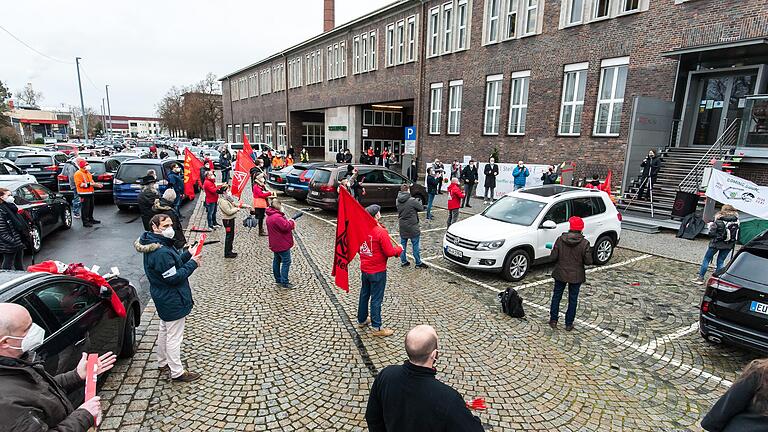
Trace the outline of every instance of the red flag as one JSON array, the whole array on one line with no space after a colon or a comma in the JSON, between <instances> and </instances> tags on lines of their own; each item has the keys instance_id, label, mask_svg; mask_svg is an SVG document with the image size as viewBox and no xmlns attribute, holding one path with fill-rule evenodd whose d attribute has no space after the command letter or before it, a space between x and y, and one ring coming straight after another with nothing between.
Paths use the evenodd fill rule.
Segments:
<instances>
[{"instance_id":1,"label":"red flag","mask_svg":"<svg viewBox=\"0 0 768 432\"><path fill-rule=\"evenodd\" d=\"M195 196L194 185L200 181L200 169L204 165L188 148L184 148L184 153L185 157L184 162L184 193L191 201Z\"/></svg>"},{"instance_id":2,"label":"red flag","mask_svg":"<svg viewBox=\"0 0 768 432\"><path fill-rule=\"evenodd\" d=\"M337 225L335 247L335 253L332 274L335 278L335 284L347 292L349 291L348 266L358 252L362 243L367 239L370 233L377 224L376 220L354 199L344 187L340 187L339 192Z\"/></svg>"},{"instance_id":3,"label":"red flag","mask_svg":"<svg viewBox=\"0 0 768 432\"><path fill-rule=\"evenodd\" d=\"M245 149L238 151L235 167L232 176L232 194L235 196L240 197L248 182L250 170L255 167L250 155L245 152Z\"/></svg>"},{"instance_id":4,"label":"red flag","mask_svg":"<svg viewBox=\"0 0 768 432\"><path fill-rule=\"evenodd\" d=\"M611 195L611 190L612 172L610 169L609 171L604 182L598 189L603 191L607 193L610 197Z\"/></svg>"},{"instance_id":5,"label":"red flag","mask_svg":"<svg viewBox=\"0 0 768 432\"><path fill-rule=\"evenodd\" d=\"M247 135L243 132L243 151L250 157L248 158L252 157L253 151L253 150L249 142Z\"/></svg>"}]
</instances>

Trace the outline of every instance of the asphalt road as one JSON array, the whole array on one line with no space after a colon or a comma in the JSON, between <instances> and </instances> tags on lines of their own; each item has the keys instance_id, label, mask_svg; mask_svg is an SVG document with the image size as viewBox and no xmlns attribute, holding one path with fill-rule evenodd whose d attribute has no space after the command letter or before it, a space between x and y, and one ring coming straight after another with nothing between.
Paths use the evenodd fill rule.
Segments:
<instances>
[{"instance_id":1,"label":"asphalt road","mask_svg":"<svg viewBox=\"0 0 768 432\"><path fill-rule=\"evenodd\" d=\"M149 299L148 285L143 270L142 257L134 248L134 242L143 231L139 210L121 211L108 199L99 199L95 205L94 217L102 223L91 228L84 228L80 219L74 219L72 228L68 230L60 229L44 238L41 252L35 256L35 261L56 260L66 263L82 263L86 266L99 265L101 275L109 272L111 267L117 267L121 275L131 281L138 291L143 308ZM186 202L182 208L182 214L186 219L194 208L194 202ZM25 258L25 266L32 263L32 256L28 254Z\"/></svg>"}]
</instances>

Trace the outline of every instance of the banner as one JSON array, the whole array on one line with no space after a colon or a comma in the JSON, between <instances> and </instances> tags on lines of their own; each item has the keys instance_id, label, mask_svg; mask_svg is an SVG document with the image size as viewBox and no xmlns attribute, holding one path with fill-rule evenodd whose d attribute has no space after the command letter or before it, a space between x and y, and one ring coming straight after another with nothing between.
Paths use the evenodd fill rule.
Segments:
<instances>
[{"instance_id":1,"label":"banner","mask_svg":"<svg viewBox=\"0 0 768 432\"><path fill-rule=\"evenodd\" d=\"M344 187L340 187L339 192L337 224L334 259L332 271L336 285L345 291L349 292L348 265L352 261L371 231L377 224L376 220L354 199Z\"/></svg>"},{"instance_id":2,"label":"banner","mask_svg":"<svg viewBox=\"0 0 768 432\"><path fill-rule=\"evenodd\" d=\"M191 201L195 196L194 185L200 181L200 170L203 166L203 164L188 148L184 148L184 193Z\"/></svg>"},{"instance_id":3,"label":"banner","mask_svg":"<svg viewBox=\"0 0 768 432\"><path fill-rule=\"evenodd\" d=\"M496 163L499 167L499 174L496 178L496 187L494 191L494 200L499 198L514 190L514 178L512 175L513 171L517 164L505 163ZM524 165L529 171L529 175L526 180L526 187L536 186L540 186L544 183L541 178L544 173L548 170L549 165L529 164ZM486 163L478 163L478 183L475 192L475 197L483 197L485 189L484 184L485 179L484 170Z\"/></svg>"},{"instance_id":4,"label":"banner","mask_svg":"<svg viewBox=\"0 0 768 432\"><path fill-rule=\"evenodd\" d=\"M729 204L741 211L764 219L768 219L768 187L763 186L759 186L752 182L718 170L712 170L706 192L707 197L723 204Z\"/></svg>"}]
</instances>

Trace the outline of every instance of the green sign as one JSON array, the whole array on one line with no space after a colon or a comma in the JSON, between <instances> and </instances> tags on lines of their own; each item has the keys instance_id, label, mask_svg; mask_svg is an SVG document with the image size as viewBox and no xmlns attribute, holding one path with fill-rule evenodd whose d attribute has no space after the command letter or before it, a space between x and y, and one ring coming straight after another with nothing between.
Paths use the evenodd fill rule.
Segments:
<instances>
[{"instance_id":1,"label":"green sign","mask_svg":"<svg viewBox=\"0 0 768 432\"><path fill-rule=\"evenodd\" d=\"M328 126L328 130L331 131L345 131L347 130L347 126Z\"/></svg>"}]
</instances>

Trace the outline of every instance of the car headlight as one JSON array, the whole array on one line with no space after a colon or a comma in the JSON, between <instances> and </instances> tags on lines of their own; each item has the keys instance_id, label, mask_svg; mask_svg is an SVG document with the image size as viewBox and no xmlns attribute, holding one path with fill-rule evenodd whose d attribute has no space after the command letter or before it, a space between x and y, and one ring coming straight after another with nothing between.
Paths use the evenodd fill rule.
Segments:
<instances>
[{"instance_id":1,"label":"car headlight","mask_svg":"<svg viewBox=\"0 0 768 432\"><path fill-rule=\"evenodd\" d=\"M478 246L477 245L477 250L495 250L499 248L503 245L505 241L503 240L495 240L497 241L492 241L480 242Z\"/></svg>"}]
</instances>

